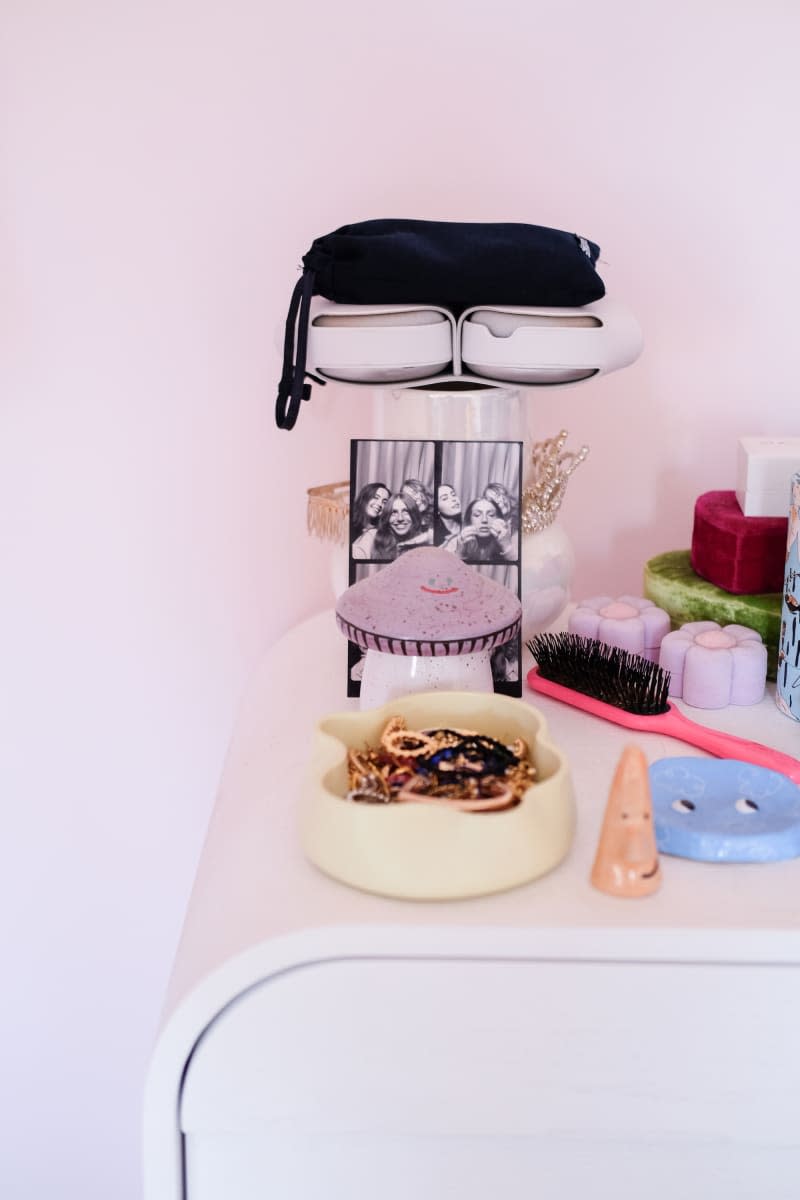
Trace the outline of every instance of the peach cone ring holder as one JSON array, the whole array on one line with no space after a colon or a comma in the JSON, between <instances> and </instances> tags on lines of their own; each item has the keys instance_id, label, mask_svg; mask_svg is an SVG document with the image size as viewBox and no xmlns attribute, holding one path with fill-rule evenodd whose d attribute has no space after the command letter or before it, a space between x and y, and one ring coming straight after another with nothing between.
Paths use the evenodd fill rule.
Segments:
<instances>
[{"instance_id":1,"label":"peach cone ring holder","mask_svg":"<svg viewBox=\"0 0 800 1200\"><path fill-rule=\"evenodd\" d=\"M340 632L366 652L360 699L361 709L371 708L412 692L445 689L492 692L491 651L520 634L522 609L519 599L511 591L461 562L454 554L441 548L424 547L406 552L380 572L349 587L337 601L336 618Z\"/></svg>"},{"instance_id":2,"label":"peach cone ring holder","mask_svg":"<svg viewBox=\"0 0 800 1200\"><path fill-rule=\"evenodd\" d=\"M609 794L591 877L594 888L615 896L633 898L649 895L660 888L661 874L652 817L652 804L647 761L639 746L632 744L625 748L619 760Z\"/></svg>"},{"instance_id":3,"label":"peach cone ring holder","mask_svg":"<svg viewBox=\"0 0 800 1200\"><path fill-rule=\"evenodd\" d=\"M432 900L456 899L499 892L526 883L552 870L566 856L574 836L575 810L568 761L550 740L542 713L523 701L495 694L441 691L409 695L374 710L329 715L318 724L301 805L301 838L306 857L326 874L360 890L403 899ZM471 729L509 746L520 738L528 748L535 776L518 803L501 811L465 811L439 803L415 803L409 796L396 803L369 803L348 799L348 756L378 742L391 718L402 717L410 730Z\"/></svg>"}]
</instances>

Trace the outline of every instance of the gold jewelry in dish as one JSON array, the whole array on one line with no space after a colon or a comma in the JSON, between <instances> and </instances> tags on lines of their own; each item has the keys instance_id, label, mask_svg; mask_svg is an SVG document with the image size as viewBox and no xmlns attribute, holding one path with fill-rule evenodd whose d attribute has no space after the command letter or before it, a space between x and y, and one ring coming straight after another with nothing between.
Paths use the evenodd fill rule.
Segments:
<instances>
[{"instance_id":1,"label":"gold jewelry in dish","mask_svg":"<svg viewBox=\"0 0 800 1200\"><path fill-rule=\"evenodd\" d=\"M527 743L520 737L508 746L476 731L449 728L410 730L402 717L394 716L384 726L378 745L348 750L348 799L363 802L413 802L436 803L462 811L499 811L517 804L535 778L535 769L530 759Z\"/></svg>"}]
</instances>

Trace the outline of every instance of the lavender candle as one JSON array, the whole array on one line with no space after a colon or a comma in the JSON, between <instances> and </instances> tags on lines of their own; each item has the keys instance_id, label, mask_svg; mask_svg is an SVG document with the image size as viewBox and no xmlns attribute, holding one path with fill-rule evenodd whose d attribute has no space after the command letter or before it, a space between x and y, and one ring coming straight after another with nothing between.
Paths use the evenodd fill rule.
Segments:
<instances>
[{"instance_id":1,"label":"lavender candle","mask_svg":"<svg viewBox=\"0 0 800 1200\"><path fill-rule=\"evenodd\" d=\"M767 665L767 649L757 632L744 626L734 624L723 627L712 621L688 622L662 639L658 664L671 672L670 694L695 707L711 709L724 707L730 704L747 705L758 703L764 697Z\"/></svg>"},{"instance_id":2,"label":"lavender candle","mask_svg":"<svg viewBox=\"0 0 800 1200\"><path fill-rule=\"evenodd\" d=\"M608 596L598 596L582 601L571 614L568 623L568 632L599 641L645 657L652 662L658 661L659 648L662 640L670 629L670 619L667 613L645 598L623 595L616 599Z\"/></svg>"}]
</instances>

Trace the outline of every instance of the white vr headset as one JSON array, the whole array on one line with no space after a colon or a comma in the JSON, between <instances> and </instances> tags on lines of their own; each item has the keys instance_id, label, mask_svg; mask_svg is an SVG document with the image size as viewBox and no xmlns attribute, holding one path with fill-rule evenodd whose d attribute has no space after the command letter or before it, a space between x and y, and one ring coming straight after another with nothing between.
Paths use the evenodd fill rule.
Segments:
<instances>
[{"instance_id":1,"label":"white vr headset","mask_svg":"<svg viewBox=\"0 0 800 1200\"><path fill-rule=\"evenodd\" d=\"M527 307L489 305L471 307L457 319L446 309L428 305L347 305L316 299L312 302L306 370L324 378L353 384L415 386L451 381L546 386L574 384L629 365L637 359L643 346L641 328L629 309L606 297L579 308Z\"/></svg>"}]
</instances>

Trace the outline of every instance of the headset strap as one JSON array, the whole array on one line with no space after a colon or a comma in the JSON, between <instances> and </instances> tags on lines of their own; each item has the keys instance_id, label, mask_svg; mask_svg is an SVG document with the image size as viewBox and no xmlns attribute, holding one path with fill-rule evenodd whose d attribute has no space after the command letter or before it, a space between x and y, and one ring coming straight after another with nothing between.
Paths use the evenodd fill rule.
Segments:
<instances>
[{"instance_id":1,"label":"headset strap","mask_svg":"<svg viewBox=\"0 0 800 1200\"><path fill-rule=\"evenodd\" d=\"M275 412L276 425L281 429L291 430L296 422L302 401L310 399L312 385L305 383L308 334L311 299L314 293L315 271L307 267L294 287L286 320L282 376L278 388ZM311 377L324 386L325 381L312 374Z\"/></svg>"}]
</instances>

